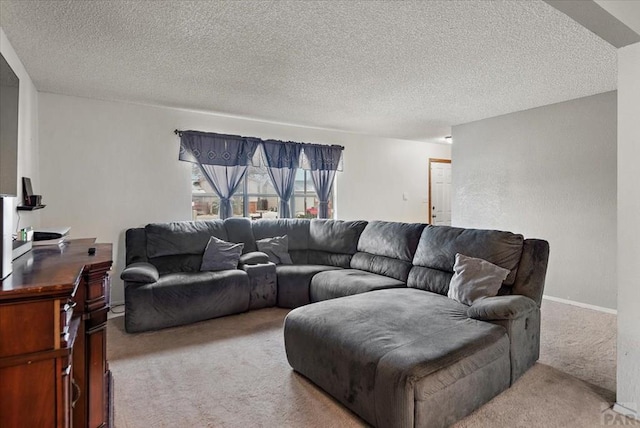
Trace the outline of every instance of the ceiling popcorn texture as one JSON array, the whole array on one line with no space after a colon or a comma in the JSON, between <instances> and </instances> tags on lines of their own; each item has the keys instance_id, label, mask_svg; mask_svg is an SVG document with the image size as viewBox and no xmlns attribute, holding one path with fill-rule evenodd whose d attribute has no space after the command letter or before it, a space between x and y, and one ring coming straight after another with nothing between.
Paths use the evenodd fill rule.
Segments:
<instances>
[{"instance_id":1,"label":"ceiling popcorn texture","mask_svg":"<svg viewBox=\"0 0 640 428\"><path fill-rule=\"evenodd\" d=\"M616 89L616 49L543 1L234 1L0 1L0 23L39 91L103 99L118 100L193 109L271 121L397 138L427 141L450 134L450 126Z\"/></svg>"}]
</instances>

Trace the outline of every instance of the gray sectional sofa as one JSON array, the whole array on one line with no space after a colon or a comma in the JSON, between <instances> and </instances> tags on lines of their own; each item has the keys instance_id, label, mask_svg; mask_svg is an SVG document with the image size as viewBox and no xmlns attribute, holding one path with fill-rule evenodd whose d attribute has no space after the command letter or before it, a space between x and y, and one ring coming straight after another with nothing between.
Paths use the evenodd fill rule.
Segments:
<instances>
[{"instance_id":1,"label":"gray sectional sofa","mask_svg":"<svg viewBox=\"0 0 640 428\"><path fill-rule=\"evenodd\" d=\"M549 252L548 242L506 232L407 223L290 219L252 221L234 218L221 221L163 223L126 231L125 302L125 326L129 333L167 327L269 306L292 308L285 321L284 334L287 357L291 366L372 425L380 427L445 427L475 410L515 382L539 357L540 307ZM447 296L457 253L482 259L509 271L496 297L481 298L469 306ZM202 254L210 236L245 245L237 269L215 272L199 272ZM263 253L257 252L256 240L287 235L292 264L273 265Z\"/></svg>"}]
</instances>

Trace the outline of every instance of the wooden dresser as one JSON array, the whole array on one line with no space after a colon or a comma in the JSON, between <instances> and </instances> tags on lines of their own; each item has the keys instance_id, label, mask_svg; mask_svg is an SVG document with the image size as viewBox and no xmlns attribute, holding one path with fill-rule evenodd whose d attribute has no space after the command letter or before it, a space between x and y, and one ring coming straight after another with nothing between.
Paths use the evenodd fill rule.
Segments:
<instances>
[{"instance_id":1,"label":"wooden dresser","mask_svg":"<svg viewBox=\"0 0 640 428\"><path fill-rule=\"evenodd\" d=\"M112 244L94 244L94 239L70 240L62 247L55 246L37 247L14 261L13 273L1 282L0 293L0 428L25 427L111 427L112 401L111 376L106 358L106 327L110 287L109 271L112 264ZM97 248L94 255L87 254L90 247Z\"/></svg>"}]
</instances>

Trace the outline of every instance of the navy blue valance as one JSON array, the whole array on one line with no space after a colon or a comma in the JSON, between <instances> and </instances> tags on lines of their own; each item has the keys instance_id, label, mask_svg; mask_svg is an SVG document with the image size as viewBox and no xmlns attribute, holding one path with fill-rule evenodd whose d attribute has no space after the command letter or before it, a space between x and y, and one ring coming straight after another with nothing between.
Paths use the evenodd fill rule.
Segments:
<instances>
[{"instance_id":1,"label":"navy blue valance","mask_svg":"<svg viewBox=\"0 0 640 428\"><path fill-rule=\"evenodd\" d=\"M314 171L337 171L342 169L342 157L343 147L334 145L302 144L303 148L303 153L304 163L303 168Z\"/></svg>"},{"instance_id":2,"label":"navy blue valance","mask_svg":"<svg viewBox=\"0 0 640 428\"><path fill-rule=\"evenodd\" d=\"M231 135L208 133L196 131L184 131L179 132L180 140L180 147L179 160L206 165L231 166L246 165L251 164L255 151L262 140L256 138Z\"/></svg>"},{"instance_id":3,"label":"navy blue valance","mask_svg":"<svg viewBox=\"0 0 640 428\"><path fill-rule=\"evenodd\" d=\"M265 140L263 143L264 156L267 166L273 168L284 168L293 169L298 168L300 161L300 157L302 150L302 144L293 142L286 142L274 140Z\"/></svg>"},{"instance_id":4,"label":"navy blue valance","mask_svg":"<svg viewBox=\"0 0 640 428\"><path fill-rule=\"evenodd\" d=\"M246 165L252 164L255 152L258 147L262 145L264 162L269 168L285 168L294 169L300 167L307 170L318 171L342 171L342 153L345 147L334 145L326 145L302 143L273 140L262 140L258 138L194 131L176 131L180 138L180 149L179 160L206 165L231 166Z\"/></svg>"}]
</instances>

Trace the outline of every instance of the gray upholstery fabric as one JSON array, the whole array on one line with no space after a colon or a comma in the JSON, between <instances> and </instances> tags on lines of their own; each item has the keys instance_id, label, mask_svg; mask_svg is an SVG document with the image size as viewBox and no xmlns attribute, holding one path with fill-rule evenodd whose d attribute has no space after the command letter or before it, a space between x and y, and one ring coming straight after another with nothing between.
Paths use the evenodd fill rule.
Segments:
<instances>
[{"instance_id":1,"label":"gray upholstery fabric","mask_svg":"<svg viewBox=\"0 0 640 428\"><path fill-rule=\"evenodd\" d=\"M257 251L257 248L255 244L255 239L253 233L251 221L250 219L241 217L231 217L224 220L224 227L225 227L229 242L239 243L243 243L244 245L243 253L247 253Z\"/></svg>"},{"instance_id":2,"label":"gray upholstery fabric","mask_svg":"<svg viewBox=\"0 0 640 428\"><path fill-rule=\"evenodd\" d=\"M490 352L498 348L501 354L498 358L482 367L478 367L474 358L468 358L453 364L443 371L447 374L451 372L460 372L467 368L466 376L430 395L425 397L416 398L414 406L414 419L413 424L408 426L438 428L448 427L471 413L509 387L509 380L507 374L509 370L509 364L508 351L504 351L504 344L507 340L503 338L500 343L491 347ZM468 363L473 364L473 371L468 370Z\"/></svg>"},{"instance_id":3,"label":"gray upholstery fabric","mask_svg":"<svg viewBox=\"0 0 640 428\"><path fill-rule=\"evenodd\" d=\"M254 252L249 252L242 255L239 260L239 266L260 264L269 262L269 258L267 254L257 251L252 251Z\"/></svg>"},{"instance_id":4,"label":"gray upholstery fabric","mask_svg":"<svg viewBox=\"0 0 640 428\"><path fill-rule=\"evenodd\" d=\"M312 277L318 273L323 271L341 269L337 267L321 265L297 265L280 265L276 266L278 294L277 301L277 306L287 308L295 308L310 303L310 298L309 289Z\"/></svg>"},{"instance_id":5,"label":"gray upholstery fabric","mask_svg":"<svg viewBox=\"0 0 640 428\"><path fill-rule=\"evenodd\" d=\"M278 236L288 235L289 241L289 252L292 253L292 250L308 250L309 246L309 234L310 220L306 219L263 219L252 222L253 233L256 240Z\"/></svg>"},{"instance_id":6,"label":"gray upholstery fabric","mask_svg":"<svg viewBox=\"0 0 640 428\"><path fill-rule=\"evenodd\" d=\"M411 288L416 288L440 294L446 296L448 292L449 286L453 273L414 265L410 270L407 280L407 286Z\"/></svg>"},{"instance_id":7,"label":"gray upholstery fabric","mask_svg":"<svg viewBox=\"0 0 640 428\"><path fill-rule=\"evenodd\" d=\"M339 254L321 251L310 250L306 252L307 257L303 264L311 264L324 265L335 266L345 268L349 268L352 259L352 255L348 254ZM295 264L295 258L294 261Z\"/></svg>"},{"instance_id":8,"label":"gray upholstery fabric","mask_svg":"<svg viewBox=\"0 0 640 428\"><path fill-rule=\"evenodd\" d=\"M535 364L539 357L540 343L540 311L537 307L535 310L531 311L516 319L491 321L492 324L498 325L506 329L510 343L510 353L511 385L530 368Z\"/></svg>"},{"instance_id":9,"label":"gray upholstery fabric","mask_svg":"<svg viewBox=\"0 0 640 428\"><path fill-rule=\"evenodd\" d=\"M202 259L202 254L197 255L174 255L150 258L149 262L155 266L161 276L165 274L172 273L187 272L185 273L194 272L199 272L200 270Z\"/></svg>"},{"instance_id":10,"label":"gray upholstery fabric","mask_svg":"<svg viewBox=\"0 0 640 428\"><path fill-rule=\"evenodd\" d=\"M352 256L357 250L357 246L359 238L367 223L363 221L350 221L319 219L312 219L310 223L309 250L304 264L312 264L336 266L349 269Z\"/></svg>"},{"instance_id":11,"label":"gray upholstery fabric","mask_svg":"<svg viewBox=\"0 0 640 428\"><path fill-rule=\"evenodd\" d=\"M358 241L357 252L352 258L350 267L394 278L406 282L412 265L411 261L415 252L424 224L415 224L375 221L367 224Z\"/></svg>"},{"instance_id":12,"label":"gray upholstery fabric","mask_svg":"<svg viewBox=\"0 0 640 428\"><path fill-rule=\"evenodd\" d=\"M511 385L536 362L539 356L540 332L540 311L536 303L528 297L517 295L511 296L499 296L479 300L467 310L467 315L472 318L485 321L489 321L505 328L508 334L510 343L510 353Z\"/></svg>"},{"instance_id":13,"label":"gray upholstery fabric","mask_svg":"<svg viewBox=\"0 0 640 428\"><path fill-rule=\"evenodd\" d=\"M515 282L510 293L526 296L533 299L540 307L544 288L549 255L549 245L547 241L535 239L525 239L521 259L519 264Z\"/></svg>"},{"instance_id":14,"label":"gray upholstery fabric","mask_svg":"<svg viewBox=\"0 0 640 428\"><path fill-rule=\"evenodd\" d=\"M510 296L499 296L482 299L475 302L467 311L467 317L485 321L498 320L506 320L515 319L525 315L528 313L537 309L536 303L528 297L516 295Z\"/></svg>"},{"instance_id":15,"label":"gray upholstery fabric","mask_svg":"<svg viewBox=\"0 0 640 428\"><path fill-rule=\"evenodd\" d=\"M355 269L340 269L342 270L327 271L318 273L312 278L310 288L310 298L311 302L316 302L376 290L392 288L402 288L406 286L403 282L393 278Z\"/></svg>"},{"instance_id":16,"label":"gray upholstery fabric","mask_svg":"<svg viewBox=\"0 0 640 428\"><path fill-rule=\"evenodd\" d=\"M125 235L126 257L126 265L138 262L148 262L146 247L147 246L146 237L146 233L144 228L131 228L126 231Z\"/></svg>"},{"instance_id":17,"label":"gray upholstery fabric","mask_svg":"<svg viewBox=\"0 0 640 428\"><path fill-rule=\"evenodd\" d=\"M455 253L461 253L470 257L479 258L511 271L504 284L509 286L514 283L518 264L522 253L523 237L514 233L491 230L467 229L444 226L438 226L428 225L423 232L413 260L413 265L451 273L455 262ZM427 284L414 282L418 278L412 274L412 279L407 286L442 293L441 289L434 289Z\"/></svg>"},{"instance_id":18,"label":"gray upholstery fabric","mask_svg":"<svg viewBox=\"0 0 640 428\"><path fill-rule=\"evenodd\" d=\"M467 307L444 296L419 290L405 288L381 290L316 303L291 311L285 320L284 334L287 357L291 366L371 424L382 427L413 426L416 399L428 403L431 396L435 396L459 379L464 381L466 373L473 372L478 377L466 385L475 388L471 393L482 396L480 401L488 401L499 390L505 389L509 382L508 365L500 361L507 352L508 346L505 329L489 323L471 319L466 316ZM457 401L437 411L447 413L457 406ZM485 384L498 387L485 390L477 386ZM428 412L430 407L421 406L421 414ZM491 366L492 370L479 370Z\"/></svg>"},{"instance_id":19,"label":"gray upholstery fabric","mask_svg":"<svg viewBox=\"0 0 640 428\"><path fill-rule=\"evenodd\" d=\"M207 221L190 221L163 223L155 223L149 224L145 227L147 238L147 254L149 258L153 258L172 255L202 255L210 237L213 236L228 242L228 237L222 220L209 220Z\"/></svg>"},{"instance_id":20,"label":"gray upholstery fabric","mask_svg":"<svg viewBox=\"0 0 640 428\"><path fill-rule=\"evenodd\" d=\"M250 298L249 309L256 309L275 306L277 301L277 287L276 266L272 263L268 262L263 264L246 265L241 268L248 273L250 289Z\"/></svg>"},{"instance_id":21,"label":"gray upholstery fabric","mask_svg":"<svg viewBox=\"0 0 640 428\"><path fill-rule=\"evenodd\" d=\"M422 232L426 225L424 224L413 224L394 222L374 221L368 223L364 229L358 242L357 251L390 258L411 262L413 258Z\"/></svg>"},{"instance_id":22,"label":"gray upholstery fabric","mask_svg":"<svg viewBox=\"0 0 640 428\"><path fill-rule=\"evenodd\" d=\"M179 273L162 275L156 283L148 284L125 282L125 327L128 333L139 332L186 324L245 311L249 308L250 292L247 273L240 270L228 270L215 272Z\"/></svg>"},{"instance_id":23,"label":"gray upholstery fabric","mask_svg":"<svg viewBox=\"0 0 640 428\"><path fill-rule=\"evenodd\" d=\"M374 273L396 279L403 282L406 282L412 267L411 262L371 254L363 252L358 252L352 257L350 265L351 268L357 269Z\"/></svg>"},{"instance_id":24,"label":"gray upholstery fabric","mask_svg":"<svg viewBox=\"0 0 640 428\"><path fill-rule=\"evenodd\" d=\"M299 264L297 265L306 264L310 264L309 261L309 251L307 250L293 250L289 247L289 254L293 262L293 264Z\"/></svg>"},{"instance_id":25,"label":"gray upholstery fabric","mask_svg":"<svg viewBox=\"0 0 640 428\"><path fill-rule=\"evenodd\" d=\"M367 223L364 221L348 221L320 219L313 219L310 221L309 250L323 251L333 253L353 254L357 251L358 241Z\"/></svg>"},{"instance_id":26,"label":"gray upholstery fabric","mask_svg":"<svg viewBox=\"0 0 640 428\"><path fill-rule=\"evenodd\" d=\"M255 242L258 250L268 255L270 261L277 265L280 264L294 264L288 252L288 235L280 236L260 239Z\"/></svg>"},{"instance_id":27,"label":"gray upholstery fabric","mask_svg":"<svg viewBox=\"0 0 640 428\"><path fill-rule=\"evenodd\" d=\"M455 254L460 253L473 257L481 258L499 266L510 270L511 272L503 284L513 284L522 248L522 236L507 232L483 230L454 228L446 226L436 226L428 225L423 232L413 262L413 266L407 280L408 287L418 288L446 295L448 291L455 261ZM509 290L504 285L498 294L510 294Z\"/></svg>"},{"instance_id":28,"label":"gray upholstery fabric","mask_svg":"<svg viewBox=\"0 0 640 428\"><path fill-rule=\"evenodd\" d=\"M159 278L159 274L155 266L149 263L145 262L138 262L128 265L122 272L120 278L126 281L135 282L147 283L151 283L156 282Z\"/></svg>"},{"instance_id":29,"label":"gray upholstery fabric","mask_svg":"<svg viewBox=\"0 0 640 428\"><path fill-rule=\"evenodd\" d=\"M451 280L447 296L464 304L470 305L479 299L487 297L493 297L497 295L502 283L510 271L495 265L485 260L466 256L457 252L455 257L454 274Z\"/></svg>"},{"instance_id":30,"label":"gray upholstery fabric","mask_svg":"<svg viewBox=\"0 0 640 428\"><path fill-rule=\"evenodd\" d=\"M203 254L200 270L203 271L217 271L231 269L237 269L239 260L241 255L244 244L240 243L234 244L211 236Z\"/></svg>"}]
</instances>

